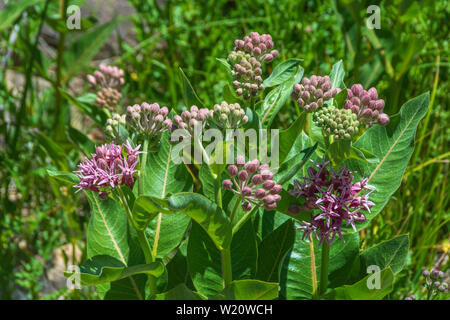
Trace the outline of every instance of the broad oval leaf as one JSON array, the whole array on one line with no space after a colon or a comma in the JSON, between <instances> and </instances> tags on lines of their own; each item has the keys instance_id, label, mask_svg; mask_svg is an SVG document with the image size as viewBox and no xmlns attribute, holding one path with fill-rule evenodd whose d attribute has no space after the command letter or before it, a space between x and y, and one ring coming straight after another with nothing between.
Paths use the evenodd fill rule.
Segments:
<instances>
[{"instance_id":1,"label":"broad oval leaf","mask_svg":"<svg viewBox=\"0 0 450 320\"><path fill-rule=\"evenodd\" d=\"M297 67L302 61L299 59L290 59L277 65L273 70L271 74L268 78L264 80L263 84L265 88L275 86L280 84L288 80L296 73Z\"/></svg>"},{"instance_id":2,"label":"broad oval leaf","mask_svg":"<svg viewBox=\"0 0 450 320\"><path fill-rule=\"evenodd\" d=\"M258 280L235 280L237 281L232 281L230 285L223 290L220 294L216 295L213 299L230 300L272 300L278 298L278 283L270 282L266 282Z\"/></svg>"}]
</instances>

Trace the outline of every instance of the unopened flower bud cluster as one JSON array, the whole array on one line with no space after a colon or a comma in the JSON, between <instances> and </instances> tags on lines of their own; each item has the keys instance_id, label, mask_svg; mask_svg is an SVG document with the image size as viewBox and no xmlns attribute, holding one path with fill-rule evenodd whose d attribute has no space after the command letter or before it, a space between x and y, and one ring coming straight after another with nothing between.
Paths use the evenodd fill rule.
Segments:
<instances>
[{"instance_id":1,"label":"unopened flower bud cluster","mask_svg":"<svg viewBox=\"0 0 450 320\"><path fill-rule=\"evenodd\" d=\"M428 291L429 291L429 295L436 294L440 292L443 293L447 292L448 288L448 284L447 283L443 281L445 276L444 272L437 269L432 269L431 271L425 270L422 273L425 278L425 282L424 284Z\"/></svg>"},{"instance_id":2,"label":"unopened flower bud cluster","mask_svg":"<svg viewBox=\"0 0 450 320\"><path fill-rule=\"evenodd\" d=\"M366 123L372 125L377 123L381 125L386 125L390 120L387 114L382 112L385 105L384 99L378 99L378 94L376 88L371 87L368 91L364 90L361 84L354 84L351 89L347 89L348 94L348 98L344 104L344 108L351 111L358 116L358 120L362 123Z\"/></svg>"},{"instance_id":3,"label":"unopened flower bud cluster","mask_svg":"<svg viewBox=\"0 0 450 320\"><path fill-rule=\"evenodd\" d=\"M253 96L256 96L258 92L264 90L264 86L262 84L262 63L271 61L278 56L278 50L272 50L274 43L273 45L272 37L268 34L261 35L256 32L251 32L249 36L245 36L243 40L235 40L235 47L228 57L228 61L233 67L232 73L235 80L233 82L233 86L236 90L236 94L244 97L244 99L248 99Z\"/></svg>"},{"instance_id":4,"label":"unopened flower bud cluster","mask_svg":"<svg viewBox=\"0 0 450 320\"><path fill-rule=\"evenodd\" d=\"M114 111L118 109L118 105L120 100L122 96L120 90L120 86L124 84L124 71L114 66L104 65L106 64L100 64L99 69L95 71L93 75L87 75L87 79L91 86L97 89L97 97L96 102L100 107L109 109L110 111Z\"/></svg>"},{"instance_id":5,"label":"unopened flower bud cluster","mask_svg":"<svg viewBox=\"0 0 450 320\"><path fill-rule=\"evenodd\" d=\"M173 119L173 123L171 129L173 131L177 129L185 129L192 135L193 135L195 127L202 129L206 122L207 118L209 114L209 109L205 108L199 108L193 104L189 110L185 110L179 115L175 115Z\"/></svg>"},{"instance_id":6,"label":"unopened flower bud cluster","mask_svg":"<svg viewBox=\"0 0 450 320\"><path fill-rule=\"evenodd\" d=\"M351 110L343 109L339 109L332 105L324 106L317 111L313 115L313 121L320 127L322 127L323 131L328 135L333 136L335 140L339 140L343 139L350 140L354 135L358 133L360 124L357 119L357 115L353 114Z\"/></svg>"},{"instance_id":7,"label":"unopened flower bud cluster","mask_svg":"<svg viewBox=\"0 0 450 320\"><path fill-rule=\"evenodd\" d=\"M235 164L228 166L228 172L232 179L223 180L223 188L231 191L241 197L241 206L244 211L250 211L254 205L261 207L263 207L268 210L272 210L276 208L278 203L281 199L280 193L282 189L281 185L276 183L273 179L273 174L269 169L268 164L261 164L257 159L246 162L244 156L237 156Z\"/></svg>"},{"instance_id":8,"label":"unopened flower bud cluster","mask_svg":"<svg viewBox=\"0 0 450 320\"><path fill-rule=\"evenodd\" d=\"M209 110L209 117L218 127L226 129L234 129L238 128L244 124L248 122L248 116L246 116L245 112L238 103L233 104L229 104L223 100L219 106L219 104L215 104L213 110Z\"/></svg>"},{"instance_id":9,"label":"unopened flower bud cluster","mask_svg":"<svg viewBox=\"0 0 450 320\"><path fill-rule=\"evenodd\" d=\"M110 136L115 140L118 140L119 125L125 127L126 123L126 116L125 114L121 115L116 113L113 113L111 118L107 119L107 123L105 131Z\"/></svg>"},{"instance_id":10,"label":"unopened flower bud cluster","mask_svg":"<svg viewBox=\"0 0 450 320\"><path fill-rule=\"evenodd\" d=\"M327 76L322 77L320 76L312 75L310 78L304 77L301 82L301 84L294 84L293 91L291 96L297 103L301 107L307 112L314 112L324 104L324 102L333 98L339 93L341 89L337 88L332 88L332 84L330 78Z\"/></svg>"},{"instance_id":11,"label":"unopened flower bud cluster","mask_svg":"<svg viewBox=\"0 0 450 320\"><path fill-rule=\"evenodd\" d=\"M140 105L136 104L132 106L127 106L127 111L126 118L127 122L134 130L146 135L151 138L153 138L161 134L166 130L172 128L172 120L168 118L169 111L167 107L160 107L158 103L149 104L145 102Z\"/></svg>"}]
</instances>

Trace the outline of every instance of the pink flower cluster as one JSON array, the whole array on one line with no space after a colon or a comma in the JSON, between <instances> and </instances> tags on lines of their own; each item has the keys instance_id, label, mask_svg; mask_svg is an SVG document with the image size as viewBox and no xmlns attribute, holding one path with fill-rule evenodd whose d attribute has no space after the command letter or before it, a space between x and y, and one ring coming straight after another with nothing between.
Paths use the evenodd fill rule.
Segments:
<instances>
[{"instance_id":1,"label":"pink flower cluster","mask_svg":"<svg viewBox=\"0 0 450 320\"><path fill-rule=\"evenodd\" d=\"M357 115L360 122L364 122L370 125L377 123L381 125L386 125L390 120L387 114L382 112L385 105L384 99L378 99L378 94L376 88L373 87L368 90L364 90L361 84L354 84L351 89L347 89L348 95L348 99L345 101L344 108L350 110Z\"/></svg>"},{"instance_id":2,"label":"pink flower cluster","mask_svg":"<svg viewBox=\"0 0 450 320\"><path fill-rule=\"evenodd\" d=\"M330 100L330 99L335 97L339 93L341 89L337 88L332 88L332 84L328 75L323 77L319 76L313 75L309 78L305 77L302 80L301 84L294 84L293 89L294 89L291 95L292 98L297 101L298 105L303 108L307 112L313 112L323 105L324 101Z\"/></svg>"},{"instance_id":3,"label":"pink flower cluster","mask_svg":"<svg viewBox=\"0 0 450 320\"><path fill-rule=\"evenodd\" d=\"M124 84L124 71L117 67L103 64L99 64L99 69L95 71L93 75L87 75L88 82L94 87L107 88L114 88Z\"/></svg>"},{"instance_id":4,"label":"pink flower cluster","mask_svg":"<svg viewBox=\"0 0 450 320\"><path fill-rule=\"evenodd\" d=\"M73 187L78 188L77 192L81 190L90 190L99 194L100 199L106 199L111 191L118 186L125 184L131 188L134 184L134 174L138 171L134 170L138 162L138 155L143 152L139 151L140 145L133 149L127 140L126 148L127 148L126 156L122 156L122 147L114 144L103 145L96 148L96 153L92 155L92 159L85 158L84 162L78 165L79 170L74 172L80 178L81 182Z\"/></svg>"},{"instance_id":5,"label":"pink flower cluster","mask_svg":"<svg viewBox=\"0 0 450 320\"><path fill-rule=\"evenodd\" d=\"M173 131L176 129L185 129L192 135L196 126L203 128L206 123L207 118L209 115L209 109L205 108L199 108L193 104L189 110L185 110L179 115L175 115L173 119L172 130Z\"/></svg>"},{"instance_id":6,"label":"pink flower cluster","mask_svg":"<svg viewBox=\"0 0 450 320\"><path fill-rule=\"evenodd\" d=\"M272 180L273 174L269 169L269 164L263 164L261 166L258 159L246 162L244 156L237 156L235 164L228 166L228 172L232 179L233 180L227 179L223 181L223 185L224 189L230 190L241 197L242 204L241 204L244 211L250 211L252 208L252 204L271 210L275 209L278 203L281 199L280 193L283 187Z\"/></svg>"},{"instance_id":7,"label":"pink flower cluster","mask_svg":"<svg viewBox=\"0 0 450 320\"><path fill-rule=\"evenodd\" d=\"M235 40L235 51L241 50L249 53L260 61L264 61L269 62L278 56L278 50L271 50L274 45L272 38L270 34L263 34L261 35L257 32L250 32L249 36L245 36L242 40Z\"/></svg>"},{"instance_id":8,"label":"pink flower cluster","mask_svg":"<svg viewBox=\"0 0 450 320\"><path fill-rule=\"evenodd\" d=\"M309 222L303 222L299 229L304 231L303 238L309 237L312 232L319 239L321 244L324 238L330 245L337 234L344 241L342 234L342 223L344 221L356 231L355 222L363 222L366 218L362 211L364 210L369 212L374 203L368 200L370 195L374 190L373 186L368 185L368 179L363 179L357 182L353 182L353 175L346 166L336 172L332 168L328 169L330 162L323 159L320 163L316 163L308 168L308 177L303 178L303 182L296 180L294 182L294 189L289 191L291 195L307 200L303 205L303 209L311 212L311 218ZM291 213L295 214L299 212L301 208L296 205L292 205L289 209ZM370 190L367 194L362 194L365 189Z\"/></svg>"}]
</instances>

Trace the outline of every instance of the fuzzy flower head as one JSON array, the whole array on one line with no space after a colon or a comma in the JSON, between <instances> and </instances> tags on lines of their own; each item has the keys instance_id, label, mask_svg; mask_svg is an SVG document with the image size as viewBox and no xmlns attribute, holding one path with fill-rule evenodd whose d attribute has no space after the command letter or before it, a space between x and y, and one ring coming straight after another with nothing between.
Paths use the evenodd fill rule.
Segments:
<instances>
[{"instance_id":1,"label":"fuzzy flower head","mask_svg":"<svg viewBox=\"0 0 450 320\"><path fill-rule=\"evenodd\" d=\"M126 185L132 189L135 180L134 176L137 171L135 168L138 162L138 155L143 152L139 151L140 145L133 149L127 140L126 149L126 156L121 155L123 150L121 146L113 144L106 144L96 148L96 153L91 155L91 159L85 158L85 160L78 165L79 170L74 172L80 179L80 182L73 187L78 188L77 192L81 190L90 190L97 193L101 199L106 199L111 191L115 188L122 185Z\"/></svg>"},{"instance_id":2,"label":"fuzzy flower head","mask_svg":"<svg viewBox=\"0 0 450 320\"><path fill-rule=\"evenodd\" d=\"M324 102L333 98L342 90L338 88L332 88L331 79L327 76L322 77L320 76L312 75L310 78L304 77L301 82L301 84L294 84L293 89L291 96L297 103L301 107L307 112L314 112L324 104Z\"/></svg>"},{"instance_id":3,"label":"fuzzy flower head","mask_svg":"<svg viewBox=\"0 0 450 320\"><path fill-rule=\"evenodd\" d=\"M238 103L232 104L222 101L220 105L218 104L214 105L213 110L209 110L209 114L208 116L218 127L226 129L234 129L238 128L244 124L248 122L248 116L246 116L245 112Z\"/></svg>"},{"instance_id":4,"label":"fuzzy flower head","mask_svg":"<svg viewBox=\"0 0 450 320\"><path fill-rule=\"evenodd\" d=\"M289 191L291 195L304 199L303 209L311 212L311 218L309 222L305 222L297 229L304 230L303 238L309 237L310 234L314 234L321 243L325 239L330 245L337 234L344 241L342 234L342 225L344 221L356 231L355 222L362 222L366 220L364 211L370 212L370 208L375 204L369 200L370 194L375 190L373 186L368 185L368 179L363 179L354 183L353 173L348 170L347 165L336 173L330 166L330 162L323 159L320 163L316 163L308 168L308 177L303 178L302 181L294 180L294 189ZM292 213L298 212L299 208L294 205L290 209ZM370 191L364 194L365 189Z\"/></svg>"},{"instance_id":5,"label":"fuzzy flower head","mask_svg":"<svg viewBox=\"0 0 450 320\"><path fill-rule=\"evenodd\" d=\"M223 188L231 191L241 197L241 204L244 211L250 211L253 205L263 207L268 210L272 210L276 208L277 204L281 199L280 193L283 187L275 182L273 179L273 174L269 169L269 164L263 164L261 166L258 159L246 162L244 156L237 156L235 164L228 166L228 172L232 179L223 180Z\"/></svg>"},{"instance_id":6,"label":"fuzzy flower head","mask_svg":"<svg viewBox=\"0 0 450 320\"><path fill-rule=\"evenodd\" d=\"M448 290L448 285L445 278L446 278L445 272L435 268L434 268L429 271L430 270L424 270L422 274L425 279L423 286L426 287L430 297L434 295L436 295L440 293L446 293Z\"/></svg>"},{"instance_id":7,"label":"fuzzy flower head","mask_svg":"<svg viewBox=\"0 0 450 320\"><path fill-rule=\"evenodd\" d=\"M350 110L357 115L359 121L366 124L370 126L377 123L381 125L385 125L389 123L390 120L388 115L382 112L385 105L385 101L378 98L378 94L376 88L373 87L366 91L361 84L354 84L351 89L347 89L348 95L348 99L345 101L344 108Z\"/></svg>"},{"instance_id":8,"label":"fuzzy flower head","mask_svg":"<svg viewBox=\"0 0 450 320\"><path fill-rule=\"evenodd\" d=\"M172 128L172 120L168 118L169 111L167 107L160 107L158 103L149 104L145 102L140 105L136 104L132 106L127 106L126 120L128 125L135 131L147 136L151 139L155 139L160 135L166 130Z\"/></svg>"}]
</instances>

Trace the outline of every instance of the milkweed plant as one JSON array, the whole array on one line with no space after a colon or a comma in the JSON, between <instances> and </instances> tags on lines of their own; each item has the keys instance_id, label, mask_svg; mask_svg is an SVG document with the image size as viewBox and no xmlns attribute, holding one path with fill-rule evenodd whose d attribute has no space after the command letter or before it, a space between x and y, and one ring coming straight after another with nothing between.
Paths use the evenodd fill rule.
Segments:
<instances>
[{"instance_id":1,"label":"milkweed plant","mask_svg":"<svg viewBox=\"0 0 450 320\"><path fill-rule=\"evenodd\" d=\"M382 210L398 187L413 150L417 125L427 112L430 94L425 93L405 103L398 114L390 115L384 112L386 102L374 87L370 88L346 80L342 61L335 62L329 75L308 74L301 66L301 59L283 60L271 35L253 32L229 45L230 53L216 62L230 75L221 100L214 105L203 105L185 74L181 72L184 91L184 108L163 106L151 99L129 106L124 105L124 71L116 67L102 64L87 79L96 95L95 106L109 118L103 125L106 140L79 163L76 172L53 173L63 179L70 179L79 195L87 198L91 208L87 237L86 261L78 267L81 285L95 286L99 297L105 299L380 299L392 292L396 274L404 268L409 246L408 235L400 235L362 251L360 234ZM282 108L292 108L296 117L286 129L276 128L276 116ZM430 282L427 286L442 292L444 284L435 285ZM67 278L75 278L74 272L66 272Z\"/></svg>"}]
</instances>

